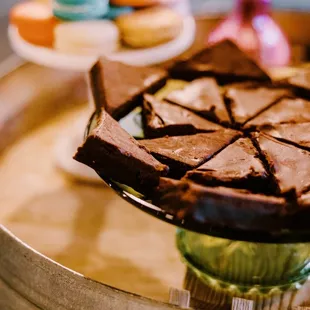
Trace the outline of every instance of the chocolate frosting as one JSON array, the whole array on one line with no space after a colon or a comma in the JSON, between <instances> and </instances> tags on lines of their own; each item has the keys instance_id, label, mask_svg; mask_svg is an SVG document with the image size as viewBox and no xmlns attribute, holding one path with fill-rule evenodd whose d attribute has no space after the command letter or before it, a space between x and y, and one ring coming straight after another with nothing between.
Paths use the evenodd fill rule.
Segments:
<instances>
[{"instance_id":1,"label":"chocolate frosting","mask_svg":"<svg viewBox=\"0 0 310 310\"><path fill-rule=\"evenodd\" d=\"M267 126L267 127L263 129L264 132L276 138L285 142L294 144L296 146L304 148L310 151L310 123L302 123L298 124L283 124L271 126Z\"/></svg>"},{"instance_id":2,"label":"chocolate frosting","mask_svg":"<svg viewBox=\"0 0 310 310\"><path fill-rule=\"evenodd\" d=\"M215 156L213 158L197 168L196 170L190 171L186 174L185 178L202 184L214 186L215 185L225 185L231 187L237 187L251 189L254 191L267 191L269 179L268 174L259 158L259 154L258 152L249 138L241 138L227 147Z\"/></svg>"},{"instance_id":3,"label":"chocolate frosting","mask_svg":"<svg viewBox=\"0 0 310 310\"><path fill-rule=\"evenodd\" d=\"M174 76L186 79L195 78L203 76L215 76L220 82L224 82L243 80L262 80L266 81L271 79L270 78L267 73L253 60L242 51L238 47L236 44L229 40L223 40L223 41L215 45L210 46L204 49L190 58L186 60L178 62L171 68L172 73Z\"/></svg>"},{"instance_id":4,"label":"chocolate frosting","mask_svg":"<svg viewBox=\"0 0 310 310\"><path fill-rule=\"evenodd\" d=\"M194 81L189 84L182 89L173 91L166 97L166 100L184 107L211 119L226 124L230 124L230 119L227 111L219 88L214 78L202 78Z\"/></svg>"},{"instance_id":5,"label":"chocolate frosting","mask_svg":"<svg viewBox=\"0 0 310 310\"><path fill-rule=\"evenodd\" d=\"M198 132L210 132L224 128L219 125L211 122L184 108L167 102L158 100L154 97L150 95L144 95L144 119L146 134L151 137L157 137L167 135L181 135L192 134Z\"/></svg>"},{"instance_id":6,"label":"chocolate frosting","mask_svg":"<svg viewBox=\"0 0 310 310\"><path fill-rule=\"evenodd\" d=\"M97 109L105 108L108 113L116 119L119 119L124 116L137 106L142 103L144 92L155 92L166 84L167 72L164 70L159 68L145 67L136 67L119 62L109 60L103 57L92 67L90 74L90 80L94 99Z\"/></svg>"},{"instance_id":7,"label":"chocolate frosting","mask_svg":"<svg viewBox=\"0 0 310 310\"><path fill-rule=\"evenodd\" d=\"M110 116L103 110L101 110L97 125L90 133L83 145L79 147L74 159L89 166L99 173L139 190L154 185L158 184L160 175L166 175L168 171L168 167L162 164L153 157L144 146L141 145L131 136Z\"/></svg>"},{"instance_id":8,"label":"chocolate frosting","mask_svg":"<svg viewBox=\"0 0 310 310\"><path fill-rule=\"evenodd\" d=\"M254 118L245 125L246 128L253 127L258 127L283 123L295 123L310 122L310 101L297 98L293 99L294 98L284 98L267 110L263 112Z\"/></svg>"},{"instance_id":9,"label":"chocolate frosting","mask_svg":"<svg viewBox=\"0 0 310 310\"><path fill-rule=\"evenodd\" d=\"M155 139L145 140L141 140L140 143L150 150L152 154L162 162L168 165L174 172L178 170L181 174L190 169L194 169L210 158L222 149L240 136L240 132L228 129L225 129L210 133L203 133L194 135L182 136L166 137Z\"/></svg>"},{"instance_id":10,"label":"chocolate frosting","mask_svg":"<svg viewBox=\"0 0 310 310\"><path fill-rule=\"evenodd\" d=\"M235 87L233 86L227 89L225 96L228 100L230 110L233 118L235 122L239 124L243 124L250 119L254 117L259 113L270 106L284 96L288 96L292 93L288 89L282 88L276 88L272 87L260 86L256 84L249 86L249 84L245 84L243 88L239 85Z\"/></svg>"},{"instance_id":11,"label":"chocolate frosting","mask_svg":"<svg viewBox=\"0 0 310 310\"><path fill-rule=\"evenodd\" d=\"M258 143L263 155L271 168L271 170L278 185L281 194L285 194L293 190L299 196L310 188L310 152L298 148L294 146L283 143L265 134L261 133L255 135L255 138Z\"/></svg>"}]
</instances>

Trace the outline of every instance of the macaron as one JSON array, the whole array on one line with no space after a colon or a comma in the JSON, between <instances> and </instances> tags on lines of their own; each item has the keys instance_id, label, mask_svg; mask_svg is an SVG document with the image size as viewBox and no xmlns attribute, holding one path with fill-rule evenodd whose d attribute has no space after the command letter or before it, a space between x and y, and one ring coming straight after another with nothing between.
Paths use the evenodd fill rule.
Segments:
<instances>
[{"instance_id":1,"label":"macaron","mask_svg":"<svg viewBox=\"0 0 310 310\"><path fill-rule=\"evenodd\" d=\"M107 20L95 20L91 21L70 22L59 24L55 29L55 43L54 45L55 49L64 53L86 55L94 55L98 56L111 53L118 49L120 40L118 27L116 26L114 22Z\"/></svg>"},{"instance_id":2,"label":"macaron","mask_svg":"<svg viewBox=\"0 0 310 310\"><path fill-rule=\"evenodd\" d=\"M97 19L103 16L107 13L108 9L108 0L53 0L52 5L54 14L57 18L65 20L73 20L73 21Z\"/></svg>"},{"instance_id":3,"label":"macaron","mask_svg":"<svg viewBox=\"0 0 310 310\"><path fill-rule=\"evenodd\" d=\"M105 18L113 20L117 18L119 16L125 14L130 13L134 10L133 9L132 7L120 6L116 6L110 5L108 11L104 17Z\"/></svg>"},{"instance_id":4,"label":"macaron","mask_svg":"<svg viewBox=\"0 0 310 310\"><path fill-rule=\"evenodd\" d=\"M43 3L37 2L24 2L16 5L11 9L10 14L10 23L16 26L19 32L19 35L25 40L33 44L38 45L52 47L54 40L54 29L58 22L56 18L53 15L49 5Z\"/></svg>"},{"instance_id":5,"label":"macaron","mask_svg":"<svg viewBox=\"0 0 310 310\"><path fill-rule=\"evenodd\" d=\"M138 10L130 14L126 14L118 17L116 21L121 33L122 41L127 45L134 48L145 48L155 46L175 39L180 33L183 27L183 20L182 16L171 9L164 7L153 7L144 9Z\"/></svg>"},{"instance_id":6,"label":"macaron","mask_svg":"<svg viewBox=\"0 0 310 310\"><path fill-rule=\"evenodd\" d=\"M110 0L110 2L112 5L121 6L140 7L146 7L158 5L175 3L176 2L180 0Z\"/></svg>"}]
</instances>

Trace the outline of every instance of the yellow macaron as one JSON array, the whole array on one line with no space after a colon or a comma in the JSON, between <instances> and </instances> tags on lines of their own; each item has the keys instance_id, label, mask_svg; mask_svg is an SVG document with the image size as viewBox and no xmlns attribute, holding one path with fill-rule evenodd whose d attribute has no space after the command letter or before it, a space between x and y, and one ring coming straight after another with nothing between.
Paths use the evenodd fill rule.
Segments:
<instances>
[{"instance_id":1,"label":"yellow macaron","mask_svg":"<svg viewBox=\"0 0 310 310\"><path fill-rule=\"evenodd\" d=\"M127 45L134 48L145 48L155 46L173 40L179 35L182 30L183 24L182 16L171 9L164 7L153 7L149 8L143 9L131 13L119 16L116 20L116 24L117 24L121 33L122 41Z\"/></svg>"}]
</instances>

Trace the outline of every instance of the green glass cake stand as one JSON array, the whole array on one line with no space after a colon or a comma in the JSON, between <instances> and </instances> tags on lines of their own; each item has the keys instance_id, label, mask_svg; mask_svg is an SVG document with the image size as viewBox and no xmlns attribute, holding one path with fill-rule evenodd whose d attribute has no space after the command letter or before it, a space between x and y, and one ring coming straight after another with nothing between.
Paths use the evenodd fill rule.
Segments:
<instances>
[{"instance_id":1,"label":"green glass cake stand","mask_svg":"<svg viewBox=\"0 0 310 310\"><path fill-rule=\"evenodd\" d=\"M100 173L99 176L118 194L129 203L143 211L161 220L177 226L176 243L183 260L189 269L185 281L185 288L189 289L194 297L203 301L208 305L206 309L213 303L216 309L227 309L227 305L230 305L233 297L242 297L256 301L257 309L288 309L295 305L310 303L310 290L303 293L304 287L307 286L310 275L310 229L294 230L283 229L278 231L268 231L244 230L210 224L203 211L209 205L201 206L189 216L182 219L153 204L149 198L124 185L117 182ZM137 108L124 119L119 122L136 138L143 138L143 134L141 122L141 109ZM96 113L94 113L89 122L86 132L86 137L96 123ZM170 90L165 88L156 94L160 99ZM173 87L179 87L185 83L180 81L174 83ZM258 308L263 304L270 304L270 308Z\"/></svg>"}]
</instances>

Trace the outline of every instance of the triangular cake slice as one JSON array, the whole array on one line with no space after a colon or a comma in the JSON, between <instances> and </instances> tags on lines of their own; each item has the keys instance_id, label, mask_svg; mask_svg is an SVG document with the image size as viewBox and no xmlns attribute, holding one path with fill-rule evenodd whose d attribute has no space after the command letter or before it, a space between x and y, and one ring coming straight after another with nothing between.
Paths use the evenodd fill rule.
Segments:
<instances>
[{"instance_id":1,"label":"triangular cake slice","mask_svg":"<svg viewBox=\"0 0 310 310\"><path fill-rule=\"evenodd\" d=\"M204 116L212 120L226 124L230 124L230 118L227 111L219 88L214 78L202 78L194 81L189 84L182 89L173 91L166 96L166 100L179 105Z\"/></svg>"},{"instance_id":2,"label":"triangular cake slice","mask_svg":"<svg viewBox=\"0 0 310 310\"><path fill-rule=\"evenodd\" d=\"M285 194L294 191L298 197L299 196L310 188L310 152L300 149L296 147L279 141L265 134L261 133L254 136L261 151L262 155L269 166L271 171L278 186L280 194Z\"/></svg>"},{"instance_id":3,"label":"triangular cake slice","mask_svg":"<svg viewBox=\"0 0 310 310\"><path fill-rule=\"evenodd\" d=\"M211 132L224 128L221 126L209 121L185 108L164 101L158 100L153 96L147 94L144 96L143 113L144 128L146 136L151 137L159 137L167 135L173 136L178 135L194 134L198 132Z\"/></svg>"},{"instance_id":4,"label":"triangular cake slice","mask_svg":"<svg viewBox=\"0 0 310 310\"><path fill-rule=\"evenodd\" d=\"M295 75L285 80L286 83L290 86L296 87L300 94L308 98L310 98L310 70L308 69L304 69L306 70L301 70Z\"/></svg>"},{"instance_id":5,"label":"triangular cake slice","mask_svg":"<svg viewBox=\"0 0 310 310\"><path fill-rule=\"evenodd\" d=\"M245 128L256 127L260 127L284 123L297 123L310 122L310 101L298 98L283 98L271 107L254 118L250 121L245 124Z\"/></svg>"},{"instance_id":6,"label":"triangular cake slice","mask_svg":"<svg viewBox=\"0 0 310 310\"><path fill-rule=\"evenodd\" d=\"M301 123L299 124L282 124L268 127L263 129L264 132L284 142L291 143L297 146L298 147L304 148L309 151L310 151L310 123Z\"/></svg>"},{"instance_id":7,"label":"triangular cake slice","mask_svg":"<svg viewBox=\"0 0 310 310\"><path fill-rule=\"evenodd\" d=\"M108 60L107 58L101 58L93 67L90 72L90 82L95 103L97 109L104 107L109 114L115 119L119 119L127 114L138 105L142 103L144 92L154 93L166 84L167 72L164 70L159 68L145 67L137 67L125 64L120 62Z\"/></svg>"},{"instance_id":8,"label":"triangular cake slice","mask_svg":"<svg viewBox=\"0 0 310 310\"><path fill-rule=\"evenodd\" d=\"M161 175L165 175L168 171L168 167L162 164L153 157L148 151L123 129L120 127L119 123L112 118L109 114L102 109L96 126L90 133L83 145L78 149L74 159L91 167L97 172L118 182L123 183L136 189L144 189L157 184Z\"/></svg>"},{"instance_id":9,"label":"triangular cake slice","mask_svg":"<svg viewBox=\"0 0 310 310\"><path fill-rule=\"evenodd\" d=\"M140 143L151 151L152 155L163 163L169 166L172 174L178 176L182 175L187 171L196 168L213 156L240 136L241 133L237 131L228 129L225 129L210 133L204 133L193 135L168 137L146 140L141 140Z\"/></svg>"},{"instance_id":10,"label":"triangular cake slice","mask_svg":"<svg viewBox=\"0 0 310 310\"><path fill-rule=\"evenodd\" d=\"M282 197L269 196L258 194L254 194L246 190L222 187L208 187L184 180L174 180L166 178L160 178L160 182L153 194L153 202L167 212L181 220L186 218L194 221L202 225L211 225L250 230L265 231L278 231L285 228L286 223L284 219L288 209L290 207Z\"/></svg>"},{"instance_id":11,"label":"triangular cake slice","mask_svg":"<svg viewBox=\"0 0 310 310\"><path fill-rule=\"evenodd\" d=\"M270 191L268 174L259 158L259 153L249 138L241 138L231 144L211 159L199 167L195 170L187 172L185 178L204 185L219 186L224 186L248 189L252 190L254 192L262 192L269 193Z\"/></svg>"},{"instance_id":12,"label":"triangular cake slice","mask_svg":"<svg viewBox=\"0 0 310 310\"><path fill-rule=\"evenodd\" d=\"M171 73L174 77L189 80L194 79L199 77L212 76L222 83L234 82L246 80L252 80L267 81L271 79L266 72L251 58L240 49L236 44L229 40L225 40L214 45L208 47L204 49L190 58L189 59L177 62L171 69Z\"/></svg>"},{"instance_id":13,"label":"triangular cake slice","mask_svg":"<svg viewBox=\"0 0 310 310\"><path fill-rule=\"evenodd\" d=\"M253 84L245 83L243 88L241 84L229 87L226 92L225 97L233 119L235 123L241 125L258 114L259 113L270 106L282 97L291 95L291 93L288 89L282 88L276 88L269 85L262 85L254 83Z\"/></svg>"}]
</instances>

